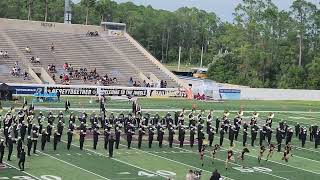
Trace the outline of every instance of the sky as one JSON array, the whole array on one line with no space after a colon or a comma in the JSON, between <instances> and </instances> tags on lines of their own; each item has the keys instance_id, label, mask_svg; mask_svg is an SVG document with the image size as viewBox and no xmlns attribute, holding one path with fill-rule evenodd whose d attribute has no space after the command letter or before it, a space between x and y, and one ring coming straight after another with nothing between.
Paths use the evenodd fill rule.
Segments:
<instances>
[{"instance_id":1,"label":"sky","mask_svg":"<svg viewBox=\"0 0 320 180\"><path fill-rule=\"evenodd\" d=\"M203 10L216 13L223 21L227 21L231 22L233 19L233 15L234 9L241 0L114 0L114 1L122 3L122 2L126 2L130 1L138 5L146 5L144 6L150 5L154 8L159 9L163 9L171 11L175 11L181 7L196 7ZM272 0L281 10L285 10L289 9L290 5L292 4L293 0ZM315 4L319 4L320 0L307 0ZM75 2L81 1L79 0L72 0Z\"/></svg>"}]
</instances>

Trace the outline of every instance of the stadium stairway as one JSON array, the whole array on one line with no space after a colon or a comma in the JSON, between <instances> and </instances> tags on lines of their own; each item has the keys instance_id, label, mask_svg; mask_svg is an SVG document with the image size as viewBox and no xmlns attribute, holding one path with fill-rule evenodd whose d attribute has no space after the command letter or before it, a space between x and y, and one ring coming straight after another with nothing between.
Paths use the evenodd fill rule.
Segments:
<instances>
[{"instance_id":1,"label":"stadium stairway","mask_svg":"<svg viewBox=\"0 0 320 180\"><path fill-rule=\"evenodd\" d=\"M19 53L16 52L14 47L8 43L8 42L4 34L0 30L0 50L7 51L9 55L9 58L6 58L0 57L0 82L13 83L36 83L34 79L31 76L30 79L23 79L23 77L14 77L10 75L10 72L13 67L14 67L16 61L17 62L18 62L22 70L22 72L28 71L28 66L27 66L22 62L21 61L21 56L20 58Z\"/></svg>"}]
</instances>

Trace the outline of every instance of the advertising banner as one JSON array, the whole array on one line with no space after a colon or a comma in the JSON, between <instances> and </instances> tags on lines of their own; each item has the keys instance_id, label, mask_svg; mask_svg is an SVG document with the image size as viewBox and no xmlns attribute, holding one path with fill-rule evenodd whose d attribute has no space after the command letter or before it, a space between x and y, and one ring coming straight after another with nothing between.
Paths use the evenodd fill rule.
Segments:
<instances>
[{"instance_id":1,"label":"advertising banner","mask_svg":"<svg viewBox=\"0 0 320 180\"><path fill-rule=\"evenodd\" d=\"M147 89L129 89L121 88L117 88L105 87L107 88L102 88L100 89L100 93L105 95L108 96L133 96L142 97L147 96Z\"/></svg>"},{"instance_id":2,"label":"advertising banner","mask_svg":"<svg viewBox=\"0 0 320 180\"><path fill-rule=\"evenodd\" d=\"M224 100L240 100L241 90L239 89L219 89L219 94L221 99Z\"/></svg>"},{"instance_id":3,"label":"advertising banner","mask_svg":"<svg viewBox=\"0 0 320 180\"><path fill-rule=\"evenodd\" d=\"M175 88L156 88L134 87L130 87L108 86L88 86L82 85L84 86L78 85L57 85L39 84L23 85L15 84L11 84L13 91L14 95L32 95L36 93L42 94L45 93L51 93L49 92L55 93L60 92L60 95L77 96L95 96L103 94L107 96L122 96L143 97L187 97L187 91L183 89Z\"/></svg>"},{"instance_id":4,"label":"advertising banner","mask_svg":"<svg viewBox=\"0 0 320 180\"><path fill-rule=\"evenodd\" d=\"M36 93L43 93L44 91L44 87L27 86L26 86L11 86L11 87L13 90L13 94L20 95L32 95Z\"/></svg>"},{"instance_id":5,"label":"advertising banner","mask_svg":"<svg viewBox=\"0 0 320 180\"><path fill-rule=\"evenodd\" d=\"M88 88L82 87L65 87L53 86L49 87L48 85L47 90L49 93L50 91L56 93L58 91L59 91L61 95L84 95L93 96L97 94L97 88L93 87L86 87Z\"/></svg>"}]
</instances>

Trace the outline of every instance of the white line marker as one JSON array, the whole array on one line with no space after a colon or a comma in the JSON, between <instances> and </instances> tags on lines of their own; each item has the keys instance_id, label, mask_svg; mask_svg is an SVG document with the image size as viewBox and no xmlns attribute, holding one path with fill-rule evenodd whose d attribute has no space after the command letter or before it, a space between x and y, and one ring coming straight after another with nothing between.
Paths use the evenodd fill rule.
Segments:
<instances>
[{"instance_id":1,"label":"white line marker","mask_svg":"<svg viewBox=\"0 0 320 180\"><path fill-rule=\"evenodd\" d=\"M71 166L79 169L94 175L99 177L103 179L109 180L111 180L105 177L90 171L75 165L65 161L57 158L48 154L39 151L39 153L43 154L51 158L64 163Z\"/></svg>"},{"instance_id":2,"label":"white line marker","mask_svg":"<svg viewBox=\"0 0 320 180\"><path fill-rule=\"evenodd\" d=\"M41 179L31 174L24 171L20 171L22 172L28 175L29 176L30 176L38 180L42 180ZM19 171L21 170L20 169L8 163L4 163L7 165Z\"/></svg>"},{"instance_id":3,"label":"white line marker","mask_svg":"<svg viewBox=\"0 0 320 180\"><path fill-rule=\"evenodd\" d=\"M263 172L259 172L261 173L276 177L282 179L289 180L289 179L279 176L271 174L272 173ZM230 162L230 164L231 164L241 167L241 165ZM225 160L222 160L218 158L214 158L217 160L222 161L220 162L225 162ZM204 156L207 157L212 158L210 156L206 155ZM175 148L180 149L182 148L176 147L172 147ZM186 151L192 152L194 151L188 150Z\"/></svg>"},{"instance_id":4,"label":"white line marker","mask_svg":"<svg viewBox=\"0 0 320 180\"><path fill-rule=\"evenodd\" d=\"M271 162L285 166L286 166L297 169L308 172L320 175L320 173L318 172L314 172L314 171L301 168L287 164L281 163L276 161L270 160L267 161ZM256 158L255 156L248 154L248 156ZM239 145L241 143L237 141L236 141ZM220 148L226 150L228 149L225 148ZM252 149L253 151L257 151L258 150ZM228 141L229 141L229 139L225 139Z\"/></svg>"},{"instance_id":5,"label":"white line marker","mask_svg":"<svg viewBox=\"0 0 320 180\"><path fill-rule=\"evenodd\" d=\"M75 153L80 156L82 155L80 153Z\"/></svg>"},{"instance_id":6,"label":"white line marker","mask_svg":"<svg viewBox=\"0 0 320 180\"><path fill-rule=\"evenodd\" d=\"M201 169L196 167L195 167L191 165L186 164L181 162L166 158L162 156L157 155L152 153L149 153L149 152L137 149L138 150L150 155L157 157L173 162L189 167L196 169ZM202 169L200 170L207 172L211 174L212 172ZM232 180L234 179L230 178L224 177L228 179ZM122 146L125 146L123 145L119 144Z\"/></svg>"},{"instance_id":7,"label":"white line marker","mask_svg":"<svg viewBox=\"0 0 320 180\"><path fill-rule=\"evenodd\" d=\"M163 174L158 174L146 169L140 167L126 162L115 158L111 158L111 159L127 165L134 167L138 169L140 169L153 174L156 174L162 177L166 178L168 177L161 175ZM86 150L95 154L101 155L105 157L110 158L107 156L102 154L89 149L85 149L84 147L84 150ZM79 147L78 145L71 144L72 146ZM66 144L66 141L61 140L61 142L65 142Z\"/></svg>"}]
</instances>

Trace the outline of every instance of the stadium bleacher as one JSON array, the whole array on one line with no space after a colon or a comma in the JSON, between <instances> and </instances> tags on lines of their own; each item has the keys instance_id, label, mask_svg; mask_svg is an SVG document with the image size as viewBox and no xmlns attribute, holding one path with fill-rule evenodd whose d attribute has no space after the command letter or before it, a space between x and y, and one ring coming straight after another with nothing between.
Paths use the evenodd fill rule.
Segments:
<instances>
[{"instance_id":1,"label":"stadium bleacher","mask_svg":"<svg viewBox=\"0 0 320 180\"><path fill-rule=\"evenodd\" d=\"M28 73L28 67L23 63L19 63L21 62L18 53L16 53L13 47L7 42L5 37L0 33L0 50L7 51L8 51L9 57L10 58L6 58L0 57L0 81L2 82L13 83L18 82L31 83L35 83L35 82L32 78L28 79L24 79L23 77L14 77L10 75L10 72L11 70L14 66L16 61L18 61L21 68L21 73L27 71Z\"/></svg>"},{"instance_id":2,"label":"stadium bleacher","mask_svg":"<svg viewBox=\"0 0 320 180\"><path fill-rule=\"evenodd\" d=\"M111 36L104 32L100 26L67 25L60 23L54 23L54 25L49 27L45 26L40 22L16 20L0 19L1 26L0 29L0 49L4 48L10 51L11 58L1 62L1 65L11 67L17 61L22 64L24 68L28 69L30 67L34 68L41 67L47 70L48 65L53 64L56 66L56 83L60 84L59 75L67 72L63 68L64 63L71 64L74 69L86 68L89 72L94 69L102 76L108 73L108 76L117 78L117 85L124 86L128 86L128 81L131 76L134 81L141 82L145 81L149 83L162 80L167 82L167 87L180 87L182 82L178 82L177 78L172 78L172 74L157 65L146 56L132 43L124 36ZM100 37L88 37L86 34L88 28L94 30L98 29ZM0 75L0 81L9 82L10 74L3 72ZM29 61L32 56L41 58L40 64L32 63ZM71 80L71 84L87 84L91 82L83 82L83 80ZM14 79L14 82L29 83L35 82L34 80L26 81ZM25 49L28 45L31 49L31 53L26 53ZM51 44L54 43L54 51L51 51ZM52 75L50 71L46 73Z\"/></svg>"}]
</instances>

